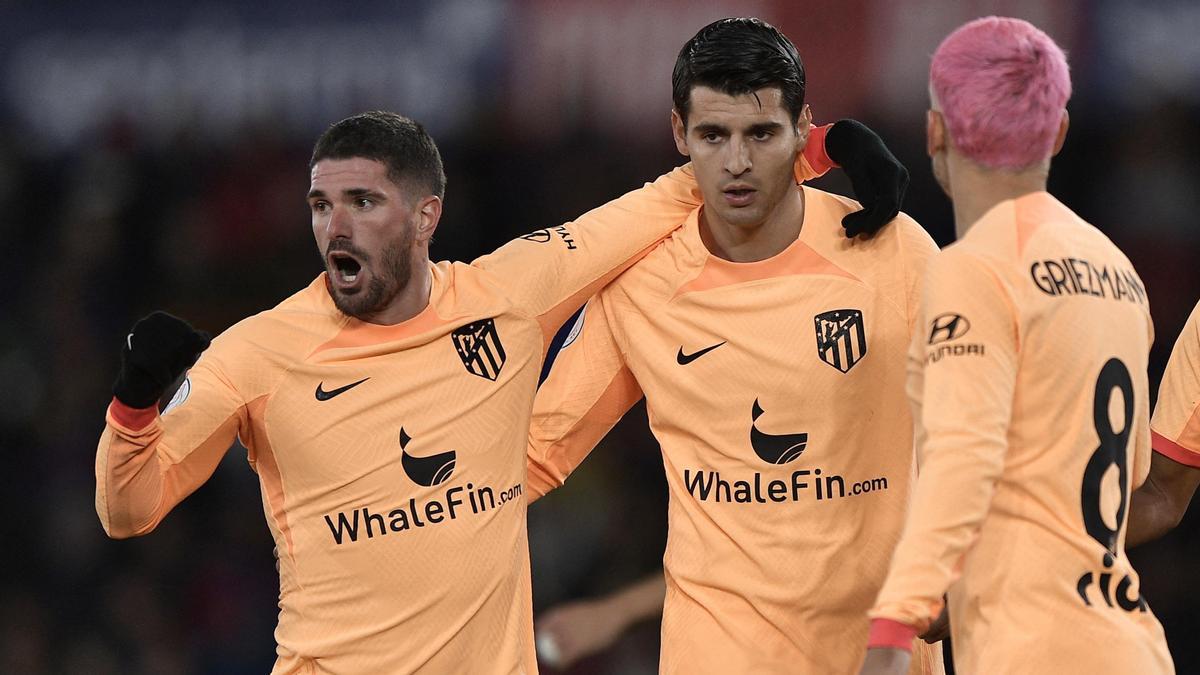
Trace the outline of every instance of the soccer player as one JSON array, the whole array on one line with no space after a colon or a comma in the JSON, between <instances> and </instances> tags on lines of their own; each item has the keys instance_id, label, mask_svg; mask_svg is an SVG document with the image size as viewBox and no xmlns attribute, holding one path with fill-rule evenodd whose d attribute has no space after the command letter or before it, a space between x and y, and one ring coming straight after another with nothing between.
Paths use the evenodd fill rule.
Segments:
<instances>
[{"instance_id":1,"label":"soccer player","mask_svg":"<svg viewBox=\"0 0 1200 675\"><path fill-rule=\"evenodd\" d=\"M181 320L160 312L139 321L123 343L122 362L96 456L96 509L107 534L119 538L147 534L183 499L207 480L234 439L239 437L260 480L264 512L280 556L280 592L276 673L352 672L535 673L526 530L524 440L546 342L580 304L681 222L701 200L690 169L683 168L586 214L576 222L527 234L471 264L429 261L428 245L440 219L445 182L439 150L420 126L396 114L374 112L345 119L326 130L313 150L309 196L313 233L326 269L310 285L272 309L242 321L212 341ZM851 125L851 139L868 139L848 161L895 163L889 156L869 154L879 139ZM203 351L162 414L155 403ZM808 161L793 155L804 179L814 174Z\"/></svg>"},{"instance_id":2,"label":"soccer player","mask_svg":"<svg viewBox=\"0 0 1200 675\"><path fill-rule=\"evenodd\" d=\"M904 391L905 352L916 323L916 289L924 266L937 247L919 224L902 214L870 240L846 240L838 221L857 206L849 199L794 184L790 159L811 140L803 67L793 44L775 28L756 19L723 19L700 30L681 50L673 73L673 133L678 150L691 160L705 202L678 231L589 302L565 336L535 401L530 437L529 498L556 488L632 405L645 395L651 429L660 444L670 492L660 670L665 673L850 673L860 665L868 626L866 613L881 583L907 507L914 466L912 425ZM940 648L919 643L914 673L941 672ZM555 647L551 625L547 645Z\"/></svg>"},{"instance_id":3,"label":"soccer player","mask_svg":"<svg viewBox=\"0 0 1200 675\"><path fill-rule=\"evenodd\" d=\"M1143 284L1125 256L1109 239L1046 192L1050 160L1065 140L1070 82L1065 55L1048 36L1023 20L989 17L965 24L945 39L932 58L927 136L934 174L953 203L958 240L930 262L920 302L922 333L912 346L909 385L923 461L911 511L885 583L874 606L865 674L904 673L911 641L941 611L946 591L957 673L1137 673L1144 675L1174 672L1161 627L1139 592L1139 580L1123 549L1128 491L1146 476L1150 457L1146 368L1153 330Z\"/></svg>"},{"instance_id":4,"label":"soccer player","mask_svg":"<svg viewBox=\"0 0 1200 675\"><path fill-rule=\"evenodd\" d=\"M1132 494L1126 545L1131 547L1162 536L1180 522L1200 481L1200 304L1197 304L1175 344L1161 382L1156 406L1151 421L1151 440L1153 451L1149 472L1145 482Z\"/></svg>"}]
</instances>

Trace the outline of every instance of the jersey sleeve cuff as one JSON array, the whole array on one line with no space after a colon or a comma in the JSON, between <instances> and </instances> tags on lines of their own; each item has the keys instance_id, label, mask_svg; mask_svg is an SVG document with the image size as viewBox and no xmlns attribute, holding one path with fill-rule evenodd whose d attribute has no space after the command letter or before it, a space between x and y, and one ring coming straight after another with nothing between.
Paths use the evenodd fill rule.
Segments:
<instances>
[{"instance_id":1,"label":"jersey sleeve cuff","mask_svg":"<svg viewBox=\"0 0 1200 675\"><path fill-rule=\"evenodd\" d=\"M141 431L151 424L159 415L157 405L152 405L146 408L133 408L123 403L114 397L109 407L109 414L113 420L130 431Z\"/></svg>"},{"instance_id":2,"label":"jersey sleeve cuff","mask_svg":"<svg viewBox=\"0 0 1200 675\"><path fill-rule=\"evenodd\" d=\"M1154 451L1179 463L1195 468L1200 468L1200 454L1183 446L1152 430L1152 447Z\"/></svg>"},{"instance_id":3,"label":"jersey sleeve cuff","mask_svg":"<svg viewBox=\"0 0 1200 675\"><path fill-rule=\"evenodd\" d=\"M868 648L890 648L899 649L911 652L913 640L917 637L917 630L912 626L890 619L877 618L871 621L868 639Z\"/></svg>"},{"instance_id":4,"label":"jersey sleeve cuff","mask_svg":"<svg viewBox=\"0 0 1200 675\"><path fill-rule=\"evenodd\" d=\"M841 167L827 154L825 144L826 136L833 124L828 124L821 126L813 126L810 131L808 142L803 154L813 170L820 176L832 169Z\"/></svg>"}]
</instances>

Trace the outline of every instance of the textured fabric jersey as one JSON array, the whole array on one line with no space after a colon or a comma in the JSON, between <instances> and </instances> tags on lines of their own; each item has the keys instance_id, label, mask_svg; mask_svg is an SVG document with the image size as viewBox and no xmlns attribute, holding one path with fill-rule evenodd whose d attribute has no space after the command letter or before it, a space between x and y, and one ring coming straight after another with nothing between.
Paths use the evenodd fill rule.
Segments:
<instances>
[{"instance_id":1,"label":"textured fabric jersey","mask_svg":"<svg viewBox=\"0 0 1200 675\"><path fill-rule=\"evenodd\" d=\"M689 169L681 169L562 226L533 232L472 263L433 263L430 305L416 317L393 327L367 324L339 313L328 294L324 275L276 307L239 323L217 338L190 372L187 383L164 414L111 404L97 453L97 511L107 532L118 537L144 534L209 477L236 436L246 447L261 484L263 510L279 551L281 580L276 673L536 673L532 643L523 444L545 346L557 327L591 295L660 238L679 225L701 198Z\"/></svg>"},{"instance_id":2,"label":"textured fabric jersey","mask_svg":"<svg viewBox=\"0 0 1200 675\"><path fill-rule=\"evenodd\" d=\"M1160 386L1157 402L1151 422L1152 442L1154 450L1178 462L1194 467L1200 467L1200 303L1191 314L1182 332L1176 341Z\"/></svg>"},{"instance_id":3,"label":"textured fabric jersey","mask_svg":"<svg viewBox=\"0 0 1200 675\"><path fill-rule=\"evenodd\" d=\"M798 239L777 256L756 263L734 263L709 254L699 235L697 210L677 232L588 303L538 392L530 438L530 498L557 487L644 392L652 431L660 443L669 489L669 537L664 559L667 587L662 628L662 673L854 673L860 664L868 626L866 612L881 584L906 511L914 468L912 425L904 390L905 355L915 320L917 278L936 245L920 227L904 214L869 241L845 239L839 219L857 207L851 200L804 187L804 222ZM941 672L939 647L921 645L917 673Z\"/></svg>"},{"instance_id":4,"label":"textured fabric jersey","mask_svg":"<svg viewBox=\"0 0 1200 675\"><path fill-rule=\"evenodd\" d=\"M1000 673L1173 673L1162 629L1140 594L1138 578L1123 549L1129 491L1144 480L1149 466L1147 359L1153 333L1144 287L1126 257L1105 236L1044 191L995 205L962 239L934 258L926 277L921 309L924 329L911 350L909 392L917 421L921 473L907 525L873 615L872 645L886 645L891 631L922 630L939 611L948 588L956 671L965 675Z\"/></svg>"}]
</instances>

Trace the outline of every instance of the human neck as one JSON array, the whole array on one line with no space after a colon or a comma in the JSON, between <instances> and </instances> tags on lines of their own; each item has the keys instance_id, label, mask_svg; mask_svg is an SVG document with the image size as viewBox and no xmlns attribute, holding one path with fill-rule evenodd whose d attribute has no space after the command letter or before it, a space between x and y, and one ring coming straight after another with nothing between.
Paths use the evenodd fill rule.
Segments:
<instances>
[{"instance_id":1,"label":"human neck","mask_svg":"<svg viewBox=\"0 0 1200 675\"><path fill-rule=\"evenodd\" d=\"M798 188L787 192L785 197L769 212L766 219L757 226L743 228L721 220L714 210L706 208L701 211L699 228L702 241L710 253L720 258L734 262L752 262L764 260L779 254L796 240L802 228L805 210L803 191Z\"/></svg>"},{"instance_id":2,"label":"human neck","mask_svg":"<svg viewBox=\"0 0 1200 675\"><path fill-rule=\"evenodd\" d=\"M951 197L953 204L957 237L961 239L988 211L1001 202L1018 198L1034 192L1046 191L1049 167L1048 161L1018 172L990 169L964 158L959 158L951 163L950 170Z\"/></svg>"},{"instance_id":3,"label":"human neck","mask_svg":"<svg viewBox=\"0 0 1200 675\"><path fill-rule=\"evenodd\" d=\"M399 324L418 315L429 305L432 283L432 276L427 258L423 258L414 263L409 281L387 306L372 314L358 318L365 322L387 326Z\"/></svg>"}]
</instances>

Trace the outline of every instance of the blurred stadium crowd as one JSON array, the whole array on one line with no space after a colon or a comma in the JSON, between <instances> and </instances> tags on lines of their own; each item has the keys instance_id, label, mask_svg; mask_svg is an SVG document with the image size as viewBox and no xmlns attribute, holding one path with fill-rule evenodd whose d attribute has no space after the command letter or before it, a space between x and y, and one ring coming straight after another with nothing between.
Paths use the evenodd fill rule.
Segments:
<instances>
[{"instance_id":1,"label":"blurred stadium crowd","mask_svg":"<svg viewBox=\"0 0 1200 675\"><path fill-rule=\"evenodd\" d=\"M968 18L995 13L1024 17L1041 26L1068 49L1075 85L1068 141L1051 174L1051 190L1127 252L1149 290L1157 334L1150 377L1156 385L1174 340L1200 291L1200 9L1182 1L1070 0L1055 3L925 0L589 2L585 0L357 2L353 14L314 2L261 1L250 7L164 3L149 17L142 3L0 3L7 36L0 51L0 227L8 240L0 347L0 438L6 470L0 497L0 673L262 673L273 661L277 582L256 479L235 447L208 484L179 507L151 537L120 542L107 541L94 514L94 452L123 335L137 317L161 307L215 333L293 293L320 271L304 201L310 145L324 125L367 108L393 109L425 122L441 146L449 179L445 213L432 256L467 261L514 236L568 219L676 165L667 124L670 65L680 44L700 26L723 15L757 15L777 25L794 40L809 70L808 98L819 121L852 115L879 130L913 174L906 209L943 245L952 235L951 211L929 173L923 139L928 58L943 35ZM665 486L655 443L636 414L618 427L566 487L530 509L530 528L536 608L608 592L657 568L665 539ZM1166 539L1133 552L1147 598L1165 626L1179 673L1200 672L1200 647L1192 637L1200 617L1200 522L1191 517ZM612 652L579 663L575 673L655 673L658 626L646 625L626 635ZM849 185L834 175L817 186L846 193Z\"/></svg>"}]
</instances>

